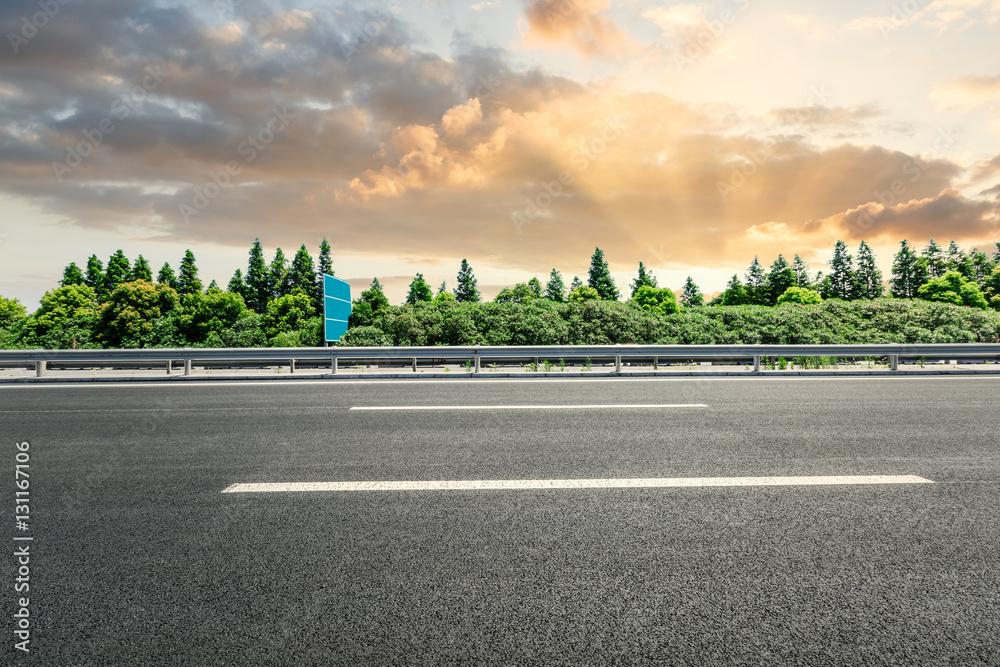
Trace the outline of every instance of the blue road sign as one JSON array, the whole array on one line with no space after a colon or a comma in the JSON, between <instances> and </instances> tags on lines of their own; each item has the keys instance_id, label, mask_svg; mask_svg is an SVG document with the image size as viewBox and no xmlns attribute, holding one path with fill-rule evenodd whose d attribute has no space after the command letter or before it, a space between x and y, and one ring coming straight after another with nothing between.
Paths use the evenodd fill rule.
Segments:
<instances>
[{"instance_id":1,"label":"blue road sign","mask_svg":"<svg viewBox=\"0 0 1000 667\"><path fill-rule=\"evenodd\" d=\"M325 339L328 342L337 341L345 334L348 328L348 321L352 307L349 283L329 275L323 275Z\"/></svg>"}]
</instances>

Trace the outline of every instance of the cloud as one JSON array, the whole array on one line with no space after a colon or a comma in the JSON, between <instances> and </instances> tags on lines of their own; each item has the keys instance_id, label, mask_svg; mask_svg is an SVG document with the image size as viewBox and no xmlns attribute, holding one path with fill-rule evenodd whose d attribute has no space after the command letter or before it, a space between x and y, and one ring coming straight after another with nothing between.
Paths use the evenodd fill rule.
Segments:
<instances>
[{"instance_id":1,"label":"cloud","mask_svg":"<svg viewBox=\"0 0 1000 667\"><path fill-rule=\"evenodd\" d=\"M857 127L865 121L881 116L883 112L874 104L870 104L853 107L828 106L818 104L802 107L784 107L771 110L767 115L769 120L778 125L812 127L835 126Z\"/></svg>"},{"instance_id":2,"label":"cloud","mask_svg":"<svg viewBox=\"0 0 1000 667\"><path fill-rule=\"evenodd\" d=\"M995 0L935 0L923 7L923 1L918 2L914 1L892 5L892 14L884 15L857 17L843 26L841 30L849 32L878 31L886 38L897 29L912 23L916 23L936 29L940 33L947 31L961 31L978 24L994 25L1000 17L1000 3Z\"/></svg>"},{"instance_id":3,"label":"cloud","mask_svg":"<svg viewBox=\"0 0 1000 667\"><path fill-rule=\"evenodd\" d=\"M657 25L664 37L675 48L677 53L683 57L694 58L726 50L732 50L736 45L730 40L719 39L733 19L733 10L723 10L718 20L712 21L705 16L703 7L699 5L686 4L649 8L641 15Z\"/></svg>"},{"instance_id":4,"label":"cloud","mask_svg":"<svg viewBox=\"0 0 1000 667\"><path fill-rule=\"evenodd\" d=\"M1000 236L1000 207L994 202L968 199L955 189L948 188L933 196L888 205L877 202L870 202L823 219L809 221L798 231L811 235L818 235L827 239L844 239L892 242L905 238L919 238L942 237L964 241L979 242Z\"/></svg>"},{"instance_id":5,"label":"cloud","mask_svg":"<svg viewBox=\"0 0 1000 667\"><path fill-rule=\"evenodd\" d=\"M28 201L80 228L129 230L132 235L187 243L245 246L255 234L283 246L326 235L344 254L463 258L536 272L553 266L582 275L595 245L602 247L616 270L632 270L639 259L661 266L714 266L746 262L747 256L828 248L826 236L846 229L863 211L877 219L876 233L906 235L953 228L986 233L995 217L995 203L968 199L952 190L966 169L948 159L925 160L877 145L815 145L806 131L791 132L788 123L800 109L782 108L763 118L733 107L692 105L662 94L631 92L606 83L588 86L536 70L511 68L502 50L476 46L458 37L449 59L422 50L401 17L350 11L275 12L263 4L239 3L234 14L208 21L188 7L108 0L57 22L19 55L0 54L0 192ZM877 116L875 107L819 107L810 112L810 127L841 127ZM107 119L114 124L61 181L53 170ZM20 19L29 3L0 7L0 24ZM216 191L202 210L185 220L180 207ZM163 81L143 93L142 82L152 65ZM220 189L230 162L240 167ZM290 120L279 130L273 120L279 112ZM590 17L605 6L590 4ZM516 214L530 222L515 226Z\"/></svg>"},{"instance_id":6,"label":"cloud","mask_svg":"<svg viewBox=\"0 0 1000 667\"><path fill-rule=\"evenodd\" d=\"M599 15L608 8L608 0L529 0L525 9L528 29L524 36L525 45L533 46L559 46L566 44L578 52L589 57L598 56L609 56L632 49L631 41L610 18Z\"/></svg>"},{"instance_id":7,"label":"cloud","mask_svg":"<svg viewBox=\"0 0 1000 667\"><path fill-rule=\"evenodd\" d=\"M930 94L930 99L942 106L955 106L972 108L1000 100L1000 76L993 77L963 77L947 81L935 83Z\"/></svg>"}]
</instances>

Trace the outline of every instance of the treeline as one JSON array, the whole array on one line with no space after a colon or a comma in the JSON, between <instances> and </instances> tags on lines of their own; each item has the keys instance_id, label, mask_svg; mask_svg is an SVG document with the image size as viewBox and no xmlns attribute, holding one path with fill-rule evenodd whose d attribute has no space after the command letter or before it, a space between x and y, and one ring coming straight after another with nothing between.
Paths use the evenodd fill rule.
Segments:
<instances>
[{"instance_id":1,"label":"treeline","mask_svg":"<svg viewBox=\"0 0 1000 667\"><path fill-rule=\"evenodd\" d=\"M318 266L303 243L290 262L279 247L268 264L259 238L250 249L246 275L238 268L224 291L214 280L205 288L200 278L194 254L187 249L175 272L168 262L161 267L154 282L151 267L140 254L133 263L118 249L105 264L95 255L90 256L83 271L75 262L66 267L59 287L42 295L39 309L30 315L17 300L0 298L0 348L36 348L55 349L82 348L321 346L322 342L322 274L332 272L331 248L325 238L320 245Z\"/></svg>"},{"instance_id":2,"label":"treeline","mask_svg":"<svg viewBox=\"0 0 1000 667\"><path fill-rule=\"evenodd\" d=\"M442 282L436 293L418 272L402 306L391 306L377 278L356 299L344 343L360 345L483 344L637 342L930 342L995 341L997 313L981 313L986 309L1000 310L1000 241L993 256L974 248L965 253L953 241L946 251L932 240L919 254L904 239L895 257L888 292L870 247L863 240L854 259L843 242L837 241L827 274L814 275L797 254L790 263L780 254L766 272L756 256L743 278L734 275L724 291L708 302L690 276L677 297L641 263L624 304L601 248L595 248L585 282L575 276L568 287L559 271L553 268L545 285L537 278L501 290L492 303L483 303L472 266L463 258L452 292ZM59 287L44 294L39 309L30 315L17 300L0 298L0 348L321 346L322 342L322 274L334 272L330 245L323 239L317 264L304 244L290 262L279 247L268 264L258 238L250 249L246 273L237 268L226 288L202 285L193 252L186 251L176 271L166 262L153 280L151 266L141 255L132 263L120 249L105 264L93 254L82 271L75 262L66 267ZM863 311L879 325L859 325L853 318Z\"/></svg>"}]
</instances>

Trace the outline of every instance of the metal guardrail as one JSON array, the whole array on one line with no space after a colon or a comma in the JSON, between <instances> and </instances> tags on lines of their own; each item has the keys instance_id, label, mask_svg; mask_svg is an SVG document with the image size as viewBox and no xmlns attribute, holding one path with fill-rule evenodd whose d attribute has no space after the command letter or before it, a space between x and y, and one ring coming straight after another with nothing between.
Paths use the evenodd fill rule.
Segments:
<instances>
[{"instance_id":1,"label":"metal guardrail","mask_svg":"<svg viewBox=\"0 0 1000 667\"><path fill-rule=\"evenodd\" d=\"M340 361L410 361L416 372L418 359L469 361L474 373L480 373L483 360L504 361L549 359L569 359L614 360L616 372L621 372L623 360L678 360L752 360L754 373L760 371L763 358L821 357L888 357L890 370L898 370L899 359L920 357L944 359L1000 357L1000 343L981 344L882 344L860 345L624 345L362 347L294 348L213 348L78 350L0 350L0 366L34 365L38 377L44 376L50 364L101 366L163 364L170 374L174 363L182 361L185 375L191 374L193 365L250 364L288 364L294 373L296 362L329 364L331 373L337 373Z\"/></svg>"}]
</instances>

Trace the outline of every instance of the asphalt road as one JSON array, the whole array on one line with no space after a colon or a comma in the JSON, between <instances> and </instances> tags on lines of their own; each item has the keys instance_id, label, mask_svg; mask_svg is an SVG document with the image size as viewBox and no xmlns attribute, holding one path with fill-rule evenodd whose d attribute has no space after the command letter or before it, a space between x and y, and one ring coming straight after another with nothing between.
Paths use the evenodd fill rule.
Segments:
<instances>
[{"instance_id":1,"label":"asphalt road","mask_svg":"<svg viewBox=\"0 0 1000 667\"><path fill-rule=\"evenodd\" d=\"M0 559L5 626L0 662L37 665L602 664L1000 665L1000 378L706 378L637 380L401 381L0 387L1 452L6 552L30 543L30 654L14 649L16 556ZM703 488L221 493L232 484L262 482L790 476L804 475L919 475L935 484ZM30 441L30 531L14 530L14 442ZM652 408L352 411L350 407L693 404L704 408Z\"/></svg>"}]
</instances>

